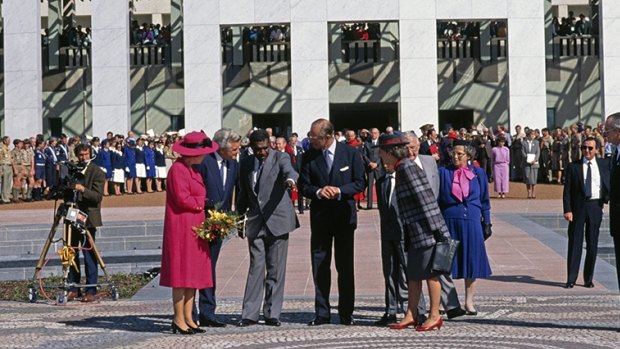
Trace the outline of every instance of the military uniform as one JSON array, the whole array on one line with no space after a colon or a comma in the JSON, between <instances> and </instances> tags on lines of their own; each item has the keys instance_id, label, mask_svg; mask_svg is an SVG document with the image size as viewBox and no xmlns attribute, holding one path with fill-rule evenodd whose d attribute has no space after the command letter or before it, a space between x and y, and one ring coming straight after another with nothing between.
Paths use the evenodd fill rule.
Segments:
<instances>
[{"instance_id":1,"label":"military uniform","mask_svg":"<svg viewBox=\"0 0 620 349\"><path fill-rule=\"evenodd\" d=\"M1 200L5 203L9 203L11 196L12 180L13 176L12 157L11 152L8 145L0 144L0 172L2 176L2 181Z\"/></svg>"}]
</instances>

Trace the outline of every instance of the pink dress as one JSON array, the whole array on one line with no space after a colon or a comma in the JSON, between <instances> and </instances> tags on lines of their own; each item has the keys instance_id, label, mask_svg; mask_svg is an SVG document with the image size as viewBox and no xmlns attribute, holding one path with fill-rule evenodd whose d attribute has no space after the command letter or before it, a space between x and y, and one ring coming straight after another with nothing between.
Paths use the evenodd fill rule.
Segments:
<instances>
[{"instance_id":1,"label":"pink dress","mask_svg":"<svg viewBox=\"0 0 620 349\"><path fill-rule=\"evenodd\" d=\"M204 207L206 190L200 173L187 166L181 161L177 160L172 166L168 174L166 185L166 205L163 238L160 285L169 287L202 289L212 287L213 281L211 270L210 250L208 242L197 238L191 228L201 223L205 217L204 211L196 208Z\"/></svg>"},{"instance_id":2,"label":"pink dress","mask_svg":"<svg viewBox=\"0 0 620 349\"><path fill-rule=\"evenodd\" d=\"M510 152L506 145L501 147L496 147L492 148L493 171L494 173L494 189L496 193L509 193L509 174Z\"/></svg>"}]
</instances>

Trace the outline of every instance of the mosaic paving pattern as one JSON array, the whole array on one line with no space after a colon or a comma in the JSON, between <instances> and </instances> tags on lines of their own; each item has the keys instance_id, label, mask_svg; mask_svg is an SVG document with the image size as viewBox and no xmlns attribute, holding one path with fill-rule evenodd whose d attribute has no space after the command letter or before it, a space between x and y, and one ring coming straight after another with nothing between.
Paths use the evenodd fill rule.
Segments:
<instances>
[{"instance_id":1,"label":"mosaic paving pattern","mask_svg":"<svg viewBox=\"0 0 620 349\"><path fill-rule=\"evenodd\" d=\"M171 335L171 304L161 301L108 301L87 305L72 302L65 306L49 305L41 302L36 304L0 302L0 348L82 348L88 346L99 348L185 348L372 348L419 347L448 348L617 348L620 337L620 296L614 295L480 297L477 304L479 314L445 322L441 330L428 333L419 333L412 330L397 331L371 326L382 314L382 297L362 298L356 302L356 319L359 326L328 325L312 328L304 324L312 318L313 301L305 299L287 299L282 317L283 325L279 328L268 327L261 324L241 329L231 325L221 329L208 329L207 333L190 336ZM237 321L240 310L240 300L222 299L218 308L221 320L232 325ZM331 322L336 322L335 310Z\"/></svg>"}]
</instances>

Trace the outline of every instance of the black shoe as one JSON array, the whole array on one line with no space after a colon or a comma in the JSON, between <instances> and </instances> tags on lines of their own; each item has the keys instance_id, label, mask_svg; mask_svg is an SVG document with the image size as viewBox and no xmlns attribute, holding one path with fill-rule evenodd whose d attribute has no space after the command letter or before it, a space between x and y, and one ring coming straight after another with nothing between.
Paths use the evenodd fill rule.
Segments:
<instances>
[{"instance_id":1,"label":"black shoe","mask_svg":"<svg viewBox=\"0 0 620 349\"><path fill-rule=\"evenodd\" d=\"M584 285L584 287L589 288L593 288L595 287L593 283L594 282L586 282Z\"/></svg>"},{"instance_id":2,"label":"black shoe","mask_svg":"<svg viewBox=\"0 0 620 349\"><path fill-rule=\"evenodd\" d=\"M386 326L397 322L397 319L395 314L384 314L381 318L373 323L376 326Z\"/></svg>"},{"instance_id":3,"label":"black shoe","mask_svg":"<svg viewBox=\"0 0 620 349\"><path fill-rule=\"evenodd\" d=\"M329 318L325 318L317 317L309 322L308 321L308 326L317 326L326 324L330 324L330 320Z\"/></svg>"},{"instance_id":4,"label":"black shoe","mask_svg":"<svg viewBox=\"0 0 620 349\"><path fill-rule=\"evenodd\" d=\"M446 313L449 320L450 319L456 318L462 316L466 314L466 311L460 307L459 307L448 310Z\"/></svg>"},{"instance_id":5,"label":"black shoe","mask_svg":"<svg viewBox=\"0 0 620 349\"><path fill-rule=\"evenodd\" d=\"M192 335L196 333L189 327L186 329L181 329L173 320L172 325L172 333L175 334L180 333L178 334L185 335Z\"/></svg>"},{"instance_id":6,"label":"black shoe","mask_svg":"<svg viewBox=\"0 0 620 349\"><path fill-rule=\"evenodd\" d=\"M195 333L206 333L206 330L202 329L199 327L195 327L195 328L190 326L189 328Z\"/></svg>"},{"instance_id":7,"label":"black shoe","mask_svg":"<svg viewBox=\"0 0 620 349\"><path fill-rule=\"evenodd\" d=\"M567 289L570 289L574 287L575 285L575 283L573 282L567 282L563 287Z\"/></svg>"},{"instance_id":8,"label":"black shoe","mask_svg":"<svg viewBox=\"0 0 620 349\"><path fill-rule=\"evenodd\" d=\"M253 325L254 325L258 322L257 321L246 319L242 319L237 323L237 327L247 327Z\"/></svg>"},{"instance_id":9,"label":"black shoe","mask_svg":"<svg viewBox=\"0 0 620 349\"><path fill-rule=\"evenodd\" d=\"M210 327L217 328L226 327L226 324L222 323L219 322L215 320L211 320L201 317L199 320L200 325L204 327Z\"/></svg>"},{"instance_id":10,"label":"black shoe","mask_svg":"<svg viewBox=\"0 0 620 349\"><path fill-rule=\"evenodd\" d=\"M266 319L265 320L265 324L269 326L281 327L281 322L276 318L268 318Z\"/></svg>"},{"instance_id":11,"label":"black shoe","mask_svg":"<svg viewBox=\"0 0 620 349\"><path fill-rule=\"evenodd\" d=\"M347 326L351 326L356 325L356 323L352 316L341 316L340 319L340 324Z\"/></svg>"}]
</instances>

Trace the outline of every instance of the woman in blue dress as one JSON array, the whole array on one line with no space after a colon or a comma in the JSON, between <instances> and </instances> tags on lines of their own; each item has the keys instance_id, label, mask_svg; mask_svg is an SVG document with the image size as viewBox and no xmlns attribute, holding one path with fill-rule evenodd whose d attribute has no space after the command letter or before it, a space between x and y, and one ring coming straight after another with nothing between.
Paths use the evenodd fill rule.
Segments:
<instances>
[{"instance_id":1,"label":"woman in blue dress","mask_svg":"<svg viewBox=\"0 0 620 349\"><path fill-rule=\"evenodd\" d=\"M452 152L452 164L439 169L440 183L439 206L452 238L461 242L456 254L451 275L455 279L465 279L465 288L466 294L465 309L467 315L477 315L474 304L475 282L477 278L488 278L491 274L491 270L486 252L483 229L490 229L490 206L487 177L484 170L468 164L471 159L475 158L475 149L466 141L455 141Z\"/></svg>"},{"instance_id":2,"label":"woman in blue dress","mask_svg":"<svg viewBox=\"0 0 620 349\"><path fill-rule=\"evenodd\" d=\"M155 145L153 141L149 141L147 146L144 147L145 168L146 172L146 191L149 193L153 192L152 184L153 180L156 176L155 163L155 158L154 147Z\"/></svg>"},{"instance_id":3,"label":"woman in blue dress","mask_svg":"<svg viewBox=\"0 0 620 349\"><path fill-rule=\"evenodd\" d=\"M108 197L109 193L109 189L108 185L113 175L113 171L112 167L111 156L109 146L109 142L106 138L101 143L101 148L99 152L100 166L106 174L106 179L104 183L104 190L103 195Z\"/></svg>"},{"instance_id":4,"label":"woman in blue dress","mask_svg":"<svg viewBox=\"0 0 620 349\"><path fill-rule=\"evenodd\" d=\"M132 138L128 138L126 144L123 148L123 155L125 162L125 177L126 181L125 192L127 194L133 194L133 190L134 180L137 176L136 169L136 154L135 150L136 146L136 141ZM138 187L137 190L141 190Z\"/></svg>"},{"instance_id":5,"label":"woman in blue dress","mask_svg":"<svg viewBox=\"0 0 620 349\"><path fill-rule=\"evenodd\" d=\"M125 165L125 161L123 151L123 147L121 141L116 142L112 143L110 152L111 158L111 163L113 168L112 172L113 174L112 181L114 184L114 192L116 196L121 195L121 191L120 187L125 181L125 173L124 169Z\"/></svg>"}]
</instances>

